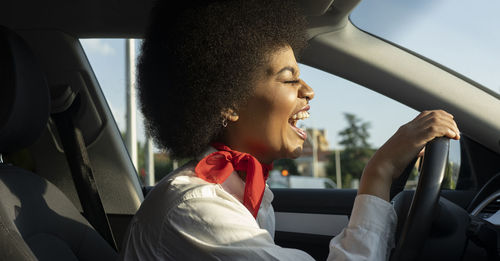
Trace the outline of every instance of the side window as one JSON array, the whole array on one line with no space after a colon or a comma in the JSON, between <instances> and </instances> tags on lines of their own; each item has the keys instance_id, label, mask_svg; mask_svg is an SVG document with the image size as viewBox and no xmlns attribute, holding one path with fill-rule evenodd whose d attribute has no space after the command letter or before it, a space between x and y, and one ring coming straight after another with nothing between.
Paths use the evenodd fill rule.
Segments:
<instances>
[{"instance_id":1,"label":"side window","mask_svg":"<svg viewBox=\"0 0 500 261\"><path fill-rule=\"evenodd\" d=\"M126 109L125 110L126 96L125 59L125 39L81 39L80 41L99 83L117 124L122 134L124 135L126 130L126 123L125 119ZM137 128L141 128L140 124L137 124Z\"/></svg>"},{"instance_id":2,"label":"side window","mask_svg":"<svg viewBox=\"0 0 500 261\"><path fill-rule=\"evenodd\" d=\"M268 183L271 187L282 188L357 188L362 171L367 161L380 146L402 125L414 118L418 112L398 102L344 79L311 67L300 64L301 78L315 90L315 97L311 102L310 117L297 125L308 132L308 138L305 143L302 156L296 159L283 159L275 162ZM126 113L127 82L126 71L126 39L81 39L80 41L103 91L124 140L127 134ZM148 139L145 134L143 120L140 110L136 109L136 120L137 150L135 164L140 179L146 184L149 176L151 182L158 181L174 169L184 163L174 161L163 151L155 147L151 148L154 161L152 169L147 167L148 147ZM459 162L455 160L445 178L445 188L454 188ZM408 183L409 188L416 187L418 172L415 168ZM139 55L140 40L135 40L135 56Z\"/></svg>"},{"instance_id":3,"label":"side window","mask_svg":"<svg viewBox=\"0 0 500 261\"><path fill-rule=\"evenodd\" d=\"M127 121L127 63L127 47L131 50L130 56L136 58L140 55L140 49L141 39L136 39L127 44L127 39L79 39L110 108L132 160L135 165L139 179L146 185L153 185L174 169L183 164L188 160L178 161L172 160L164 151L154 146L150 138L146 136L144 128L144 119L139 109L138 101L135 101L136 105L135 114L135 130L130 131L131 134L135 133L136 146L132 149L127 139L128 128ZM131 153L134 149L136 153Z\"/></svg>"},{"instance_id":4,"label":"side window","mask_svg":"<svg viewBox=\"0 0 500 261\"><path fill-rule=\"evenodd\" d=\"M282 160L275 162L275 168L270 177L269 183L271 187L306 188L357 188L359 184L359 179L366 163L377 149L402 125L414 118L419 112L389 98L347 80L305 65L300 65L301 78L315 90L315 97L311 102L310 117L302 122L300 126L308 132L308 138L304 145L303 154L299 158L292 160ZM417 171L415 168L408 185L412 186L416 185Z\"/></svg>"},{"instance_id":5,"label":"side window","mask_svg":"<svg viewBox=\"0 0 500 261\"><path fill-rule=\"evenodd\" d=\"M159 175L152 180L158 180L162 178L161 174L164 175L172 170L172 162L159 150L153 147L148 155L148 139L145 134L144 129L143 118L137 106L135 110L135 121L133 120L134 116L131 117L135 129L130 131L127 122L127 87L128 85L126 57L127 59L127 39L80 39L81 44L100 85L102 91L107 101L128 151L135 166L140 179L145 185L153 185L147 181L149 176ZM135 58L139 55L140 49L140 40L133 40L131 50L131 55ZM135 132L134 139L137 146L131 146L127 142L127 136L129 131L132 136ZM154 156L154 165L148 169L148 156Z\"/></svg>"}]
</instances>

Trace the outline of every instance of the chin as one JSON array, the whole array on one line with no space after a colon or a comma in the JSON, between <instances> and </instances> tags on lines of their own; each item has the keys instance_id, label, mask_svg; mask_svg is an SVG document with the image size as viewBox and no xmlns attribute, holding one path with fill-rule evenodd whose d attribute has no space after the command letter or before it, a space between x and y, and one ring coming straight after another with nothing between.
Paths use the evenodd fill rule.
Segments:
<instances>
[{"instance_id":1,"label":"chin","mask_svg":"<svg viewBox=\"0 0 500 261\"><path fill-rule=\"evenodd\" d=\"M301 144L300 146L296 146L296 148L292 150L287 153L288 154L286 158L294 159L300 157L302 154L303 150L303 146Z\"/></svg>"}]
</instances>

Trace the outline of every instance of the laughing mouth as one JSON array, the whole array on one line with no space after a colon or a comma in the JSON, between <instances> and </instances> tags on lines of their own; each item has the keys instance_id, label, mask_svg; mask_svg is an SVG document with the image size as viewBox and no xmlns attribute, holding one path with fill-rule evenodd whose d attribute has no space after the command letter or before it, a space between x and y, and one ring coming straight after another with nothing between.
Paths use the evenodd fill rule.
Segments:
<instances>
[{"instance_id":1,"label":"laughing mouth","mask_svg":"<svg viewBox=\"0 0 500 261\"><path fill-rule=\"evenodd\" d=\"M305 130L301 129L296 126L298 121L301 120L303 120L309 118L310 115L308 111L309 110L309 106L308 104L305 108L299 111L290 117L288 121L291 126L292 129L296 132L298 136L304 140L308 139L307 138L307 134Z\"/></svg>"},{"instance_id":2,"label":"laughing mouth","mask_svg":"<svg viewBox=\"0 0 500 261\"><path fill-rule=\"evenodd\" d=\"M303 110L301 111L300 111L291 116L288 121L294 127L296 127L296 125L299 120L303 120L309 118L310 116L309 112L304 110Z\"/></svg>"}]
</instances>

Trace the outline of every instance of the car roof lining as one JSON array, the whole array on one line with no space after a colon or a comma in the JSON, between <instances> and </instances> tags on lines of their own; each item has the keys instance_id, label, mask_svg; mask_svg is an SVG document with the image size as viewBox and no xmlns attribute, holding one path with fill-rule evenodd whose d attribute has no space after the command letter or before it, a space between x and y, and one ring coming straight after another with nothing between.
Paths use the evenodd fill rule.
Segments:
<instances>
[{"instance_id":1,"label":"car roof lining","mask_svg":"<svg viewBox=\"0 0 500 261\"><path fill-rule=\"evenodd\" d=\"M500 112L498 95L491 95L482 90L480 85L450 72L424 59L361 31L350 23L348 16L361 0L320 0L316 1L298 0L308 15L310 46L302 56L304 63L350 80L401 102L417 110L443 108L455 114L463 131L479 142L500 154L500 126L494 119L500 118ZM107 1L95 0L81 0L71 1L57 0L45 2L23 0L7 1L7 8L0 9L0 22L15 29L24 29L32 31L60 31L77 38L120 37L141 37L148 22L148 16L154 0L111 0ZM426 105L420 104L415 97L427 100ZM401 88L390 88L396 84ZM332 64L332 60L340 61Z\"/></svg>"},{"instance_id":2,"label":"car roof lining","mask_svg":"<svg viewBox=\"0 0 500 261\"><path fill-rule=\"evenodd\" d=\"M126 38L142 38L149 21L149 15L155 0L110 0L106 1L98 0L74 0L70 1L62 0L42 1L20 0L7 1L7 8L0 9L0 23L14 30L53 30L62 31L78 38L99 38L103 37ZM360 0L318 0L314 1L304 0L296 0L306 16L320 16L329 11L340 17L346 17L350 11L347 7ZM171 8L176 8L174 3Z\"/></svg>"},{"instance_id":3,"label":"car roof lining","mask_svg":"<svg viewBox=\"0 0 500 261\"><path fill-rule=\"evenodd\" d=\"M79 38L97 37L113 37L126 38L140 37L147 25L149 14L154 0L111 0L107 1L95 0L75 0L69 1L63 0L41 1L19 0L7 1L8 8L4 8L0 9L0 23L16 30L53 30L62 31Z\"/></svg>"}]
</instances>

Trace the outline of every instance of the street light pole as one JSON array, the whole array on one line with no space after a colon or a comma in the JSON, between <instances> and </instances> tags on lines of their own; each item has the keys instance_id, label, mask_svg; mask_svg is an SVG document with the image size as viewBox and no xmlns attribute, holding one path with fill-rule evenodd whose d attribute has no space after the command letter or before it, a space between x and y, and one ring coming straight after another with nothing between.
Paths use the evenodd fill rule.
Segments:
<instances>
[{"instance_id":1,"label":"street light pole","mask_svg":"<svg viewBox=\"0 0 500 261\"><path fill-rule=\"evenodd\" d=\"M317 177L319 176L318 167L319 169L318 162L318 131L314 128L312 128L312 136L313 140L312 144L313 150L313 177Z\"/></svg>"},{"instance_id":2,"label":"street light pole","mask_svg":"<svg viewBox=\"0 0 500 261\"><path fill-rule=\"evenodd\" d=\"M127 39L125 42L125 46L126 88L126 144L133 164L137 171L138 167L137 158L137 141L136 118L136 107L135 76L135 39Z\"/></svg>"},{"instance_id":3,"label":"street light pole","mask_svg":"<svg viewBox=\"0 0 500 261\"><path fill-rule=\"evenodd\" d=\"M146 182L145 182L147 186L154 186L155 184L154 162L153 146L153 142L151 137L147 134L146 143L146 150L145 152L146 156L146 161L145 159L146 165Z\"/></svg>"},{"instance_id":4,"label":"street light pole","mask_svg":"<svg viewBox=\"0 0 500 261\"><path fill-rule=\"evenodd\" d=\"M335 160L336 172L337 188L341 189L342 187L341 173L340 158L340 153L339 149L336 149L335 152Z\"/></svg>"}]
</instances>

